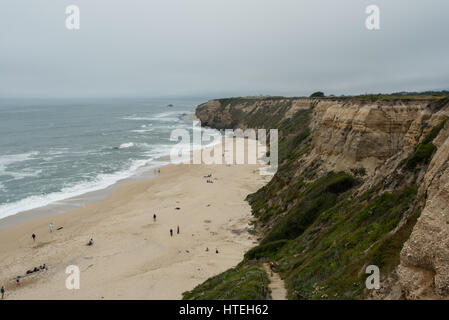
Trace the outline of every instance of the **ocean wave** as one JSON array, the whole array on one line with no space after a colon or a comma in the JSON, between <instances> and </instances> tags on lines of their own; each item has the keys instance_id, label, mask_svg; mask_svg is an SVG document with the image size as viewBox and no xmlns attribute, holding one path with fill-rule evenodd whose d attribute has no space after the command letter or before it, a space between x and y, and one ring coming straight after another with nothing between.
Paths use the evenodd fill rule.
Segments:
<instances>
[{"instance_id":1,"label":"ocean wave","mask_svg":"<svg viewBox=\"0 0 449 320\"><path fill-rule=\"evenodd\" d=\"M36 158L33 158L40 153L36 151L31 151L31 152L19 154L6 155L0 156L0 175L9 174L9 172L7 172L7 167L15 163L31 160Z\"/></svg>"},{"instance_id":2,"label":"ocean wave","mask_svg":"<svg viewBox=\"0 0 449 320\"><path fill-rule=\"evenodd\" d=\"M134 143L132 142L127 142L129 143L124 143L119 146L119 149L124 149L134 147Z\"/></svg>"},{"instance_id":3,"label":"ocean wave","mask_svg":"<svg viewBox=\"0 0 449 320\"><path fill-rule=\"evenodd\" d=\"M154 131L154 129L137 129L135 130L131 130L131 132L138 133L145 133Z\"/></svg>"},{"instance_id":4,"label":"ocean wave","mask_svg":"<svg viewBox=\"0 0 449 320\"><path fill-rule=\"evenodd\" d=\"M150 117L143 116L133 115L122 118L122 119L126 120L141 121L149 121L170 122L179 122L183 120L183 116L192 113L189 111L172 111L170 112L165 112L149 116Z\"/></svg>"},{"instance_id":5,"label":"ocean wave","mask_svg":"<svg viewBox=\"0 0 449 320\"><path fill-rule=\"evenodd\" d=\"M8 176L12 177L12 180L19 180L24 179L30 177L39 177L40 175L43 171L44 170L40 169L35 170L31 168L28 168L21 171L7 171L3 173L3 176Z\"/></svg>"},{"instance_id":6,"label":"ocean wave","mask_svg":"<svg viewBox=\"0 0 449 320\"><path fill-rule=\"evenodd\" d=\"M25 211L31 210L61 201L87 193L104 189L116 183L121 180L128 178L136 173L137 170L149 164L154 159L152 158L142 160L134 160L129 167L125 170L110 174L99 174L94 180L81 182L75 185L62 188L60 191L44 195L36 195L25 198L16 202L0 205L0 219Z\"/></svg>"}]
</instances>

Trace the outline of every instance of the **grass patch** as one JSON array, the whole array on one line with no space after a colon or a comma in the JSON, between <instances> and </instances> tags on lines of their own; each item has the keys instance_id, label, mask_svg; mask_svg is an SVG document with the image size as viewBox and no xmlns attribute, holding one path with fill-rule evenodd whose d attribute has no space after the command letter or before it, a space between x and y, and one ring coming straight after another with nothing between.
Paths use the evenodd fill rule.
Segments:
<instances>
[{"instance_id":1,"label":"grass patch","mask_svg":"<svg viewBox=\"0 0 449 320\"><path fill-rule=\"evenodd\" d=\"M183 293L183 300L262 300L266 299L263 291L263 287L268 288L269 278L264 269L255 263L248 262L237 266L209 279L192 290Z\"/></svg>"}]
</instances>

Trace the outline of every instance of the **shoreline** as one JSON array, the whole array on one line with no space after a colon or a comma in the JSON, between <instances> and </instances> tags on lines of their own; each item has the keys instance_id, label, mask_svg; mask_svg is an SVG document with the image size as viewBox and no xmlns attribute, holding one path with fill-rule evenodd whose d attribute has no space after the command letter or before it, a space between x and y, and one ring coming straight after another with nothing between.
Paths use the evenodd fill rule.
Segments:
<instances>
[{"instance_id":1,"label":"shoreline","mask_svg":"<svg viewBox=\"0 0 449 320\"><path fill-rule=\"evenodd\" d=\"M85 192L75 196L73 196L31 209L27 209L5 217L0 219L0 230L22 223L36 219L65 213L82 207L90 203L97 202L105 199L117 190L121 186L132 182L141 181L147 179L151 179L156 176L155 171L170 164L169 155L166 155L155 159L144 166L137 169L134 173L127 177L119 180L106 187L92 191ZM198 120L194 113L186 115L185 118L193 121Z\"/></svg>"},{"instance_id":2,"label":"shoreline","mask_svg":"<svg viewBox=\"0 0 449 320\"><path fill-rule=\"evenodd\" d=\"M37 218L0 230L0 283L4 283L9 299L179 299L185 291L240 262L245 252L257 243L256 239L248 233L251 211L249 204L245 202L246 195L256 191L268 181L267 177L259 176L258 165L216 165L170 164L160 168L161 176L123 184L104 199L64 213ZM81 290L69 290L65 288L65 268L69 265L78 265L81 271ZM48 265L50 270L23 278L21 286L16 286L12 280L27 270L44 263ZM179 224L182 233L170 237L168 233L169 228L175 230ZM205 176L212 173L214 184L206 183ZM96 244L92 247L87 247L86 242L92 237ZM52 221L55 230L50 234L48 225ZM36 233L37 239L34 244L31 238L31 233ZM157 213L157 221L153 223L152 214ZM219 254L214 253L217 247Z\"/></svg>"},{"instance_id":3,"label":"shoreline","mask_svg":"<svg viewBox=\"0 0 449 320\"><path fill-rule=\"evenodd\" d=\"M83 193L77 196L71 197L42 206L27 210L21 211L17 213L0 219L0 230L22 223L45 217L62 214L82 207L88 204L100 201L105 199L116 191L123 185L134 182L149 179L156 177L154 171L168 165L168 162L163 160L167 158L162 156L162 158L154 160L155 164L149 164L140 168L129 177L119 180L112 184L104 188Z\"/></svg>"}]
</instances>

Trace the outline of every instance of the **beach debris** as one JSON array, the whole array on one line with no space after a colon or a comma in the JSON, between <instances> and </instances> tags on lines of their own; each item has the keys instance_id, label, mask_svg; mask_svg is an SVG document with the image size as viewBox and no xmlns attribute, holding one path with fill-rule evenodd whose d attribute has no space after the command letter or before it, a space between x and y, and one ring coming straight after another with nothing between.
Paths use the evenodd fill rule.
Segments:
<instances>
[{"instance_id":1,"label":"beach debris","mask_svg":"<svg viewBox=\"0 0 449 320\"><path fill-rule=\"evenodd\" d=\"M59 230L63 229L62 225L61 227L57 228L57 230Z\"/></svg>"},{"instance_id":2,"label":"beach debris","mask_svg":"<svg viewBox=\"0 0 449 320\"><path fill-rule=\"evenodd\" d=\"M181 208L180 207L176 207L175 210L180 210Z\"/></svg>"},{"instance_id":3,"label":"beach debris","mask_svg":"<svg viewBox=\"0 0 449 320\"><path fill-rule=\"evenodd\" d=\"M190 253L190 251L188 250L184 250L187 252L185 253Z\"/></svg>"}]
</instances>

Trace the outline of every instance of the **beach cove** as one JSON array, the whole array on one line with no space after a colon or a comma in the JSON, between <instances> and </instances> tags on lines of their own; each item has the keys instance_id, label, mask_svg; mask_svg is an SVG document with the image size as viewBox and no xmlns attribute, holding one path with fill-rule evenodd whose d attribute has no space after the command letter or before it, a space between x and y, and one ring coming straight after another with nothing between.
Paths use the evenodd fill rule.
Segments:
<instances>
[{"instance_id":1,"label":"beach cove","mask_svg":"<svg viewBox=\"0 0 449 320\"><path fill-rule=\"evenodd\" d=\"M180 299L184 292L239 263L246 251L257 243L257 239L249 233L251 217L251 208L245 200L246 196L262 187L272 177L259 175L259 165L210 165L172 164L160 168L160 174L154 178L129 183L121 186L104 200L87 204L83 207L63 214L48 216L25 222L0 230L0 284L5 285L7 299ZM66 288L66 268L72 265L80 268L80 290L70 290ZM25 274L28 269L47 264L48 270L37 272L22 278L18 286L15 282L15 277ZM91 237L95 240L93 246L86 245ZM54 227L52 232L48 229L51 222ZM31 237L32 233L36 233L36 242ZM158 219L153 220L154 213ZM170 229L174 231L171 238Z\"/></svg>"}]
</instances>

